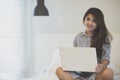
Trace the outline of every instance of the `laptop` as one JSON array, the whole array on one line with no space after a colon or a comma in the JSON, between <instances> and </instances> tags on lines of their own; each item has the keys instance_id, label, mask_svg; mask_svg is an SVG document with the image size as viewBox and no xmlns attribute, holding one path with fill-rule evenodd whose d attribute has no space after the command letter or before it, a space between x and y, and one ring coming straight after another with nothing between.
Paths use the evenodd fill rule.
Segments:
<instances>
[{"instance_id":1,"label":"laptop","mask_svg":"<svg viewBox=\"0 0 120 80\"><path fill-rule=\"evenodd\" d=\"M95 72L95 69L97 65L97 64L96 49L92 47L63 47L59 48L60 57L61 59L61 63L63 70L68 71L76 71L91 72Z\"/></svg>"}]
</instances>

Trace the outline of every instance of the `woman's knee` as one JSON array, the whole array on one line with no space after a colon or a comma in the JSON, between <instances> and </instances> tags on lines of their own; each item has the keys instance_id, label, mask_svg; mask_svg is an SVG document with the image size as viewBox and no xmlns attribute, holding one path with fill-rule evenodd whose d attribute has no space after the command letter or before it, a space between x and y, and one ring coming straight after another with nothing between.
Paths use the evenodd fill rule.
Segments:
<instances>
[{"instance_id":1,"label":"woman's knee","mask_svg":"<svg viewBox=\"0 0 120 80\"><path fill-rule=\"evenodd\" d=\"M114 75L113 71L109 68L107 68L102 72L100 73L100 77L106 80L112 80Z\"/></svg>"},{"instance_id":2,"label":"woman's knee","mask_svg":"<svg viewBox=\"0 0 120 80\"><path fill-rule=\"evenodd\" d=\"M63 69L60 67L59 66L56 70L56 72L55 72L58 77L61 73L62 75Z\"/></svg>"},{"instance_id":3,"label":"woman's knee","mask_svg":"<svg viewBox=\"0 0 120 80\"><path fill-rule=\"evenodd\" d=\"M114 75L113 71L111 70L113 69L107 68L103 71L103 75L106 77L113 77Z\"/></svg>"},{"instance_id":4,"label":"woman's knee","mask_svg":"<svg viewBox=\"0 0 120 80\"><path fill-rule=\"evenodd\" d=\"M59 79L62 80L73 80L71 74L69 72L63 71L64 70L60 67L59 66L56 70L56 74Z\"/></svg>"}]
</instances>

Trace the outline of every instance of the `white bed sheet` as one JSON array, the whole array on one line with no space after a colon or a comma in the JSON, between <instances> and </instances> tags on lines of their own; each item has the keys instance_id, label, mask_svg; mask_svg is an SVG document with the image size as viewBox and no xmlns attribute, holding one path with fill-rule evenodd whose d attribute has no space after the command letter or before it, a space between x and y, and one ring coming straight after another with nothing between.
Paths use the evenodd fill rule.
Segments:
<instances>
[{"instance_id":1,"label":"white bed sheet","mask_svg":"<svg viewBox=\"0 0 120 80\"><path fill-rule=\"evenodd\" d=\"M51 69L46 67L46 68L44 68L44 70L41 73L43 72L43 74L40 74L39 76L36 76L37 77L25 78L21 80L58 80L57 76L53 73L52 74L49 74L49 70L46 71L46 69L50 69L50 72L51 70L55 70L51 68ZM113 70L114 73L114 80L120 80L120 69L113 64L111 64L109 66ZM46 71L46 72L45 71ZM46 73L47 72L47 73Z\"/></svg>"}]
</instances>

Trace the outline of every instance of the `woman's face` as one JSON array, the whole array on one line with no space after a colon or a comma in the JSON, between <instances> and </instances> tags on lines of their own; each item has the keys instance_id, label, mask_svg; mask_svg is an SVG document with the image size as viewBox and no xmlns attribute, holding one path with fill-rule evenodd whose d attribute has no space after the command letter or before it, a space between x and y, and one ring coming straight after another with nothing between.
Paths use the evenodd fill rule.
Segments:
<instances>
[{"instance_id":1,"label":"woman's face","mask_svg":"<svg viewBox=\"0 0 120 80\"><path fill-rule=\"evenodd\" d=\"M89 14L85 17L84 24L86 27L87 32L88 31L92 31L96 29L97 25L95 21L94 16L91 14Z\"/></svg>"}]
</instances>

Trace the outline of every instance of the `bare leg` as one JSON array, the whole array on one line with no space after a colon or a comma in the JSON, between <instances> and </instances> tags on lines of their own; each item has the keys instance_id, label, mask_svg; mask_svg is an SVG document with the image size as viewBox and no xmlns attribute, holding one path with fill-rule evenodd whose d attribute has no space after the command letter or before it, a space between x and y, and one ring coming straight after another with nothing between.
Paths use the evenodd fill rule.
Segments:
<instances>
[{"instance_id":1,"label":"bare leg","mask_svg":"<svg viewBox=\"0 0 120 80\"><path fill-rule=\"evenodd\" d=\"M73 80L71 74L68 72L63 71L63 70L60 66L58 69L57 67L56 73L57 77L61 80Z\"/></svg>"},{"instance_id":2,"label":"bare leg","mask_svg":"<svg viewBox=\"0 0 120 80\"><path fill-rule=\"evenodd\" d=\"M104 71L96 75L96 80L113 80L114 73L113 72L110 68L106 68Z\"/></svg>"}]
</instances>

